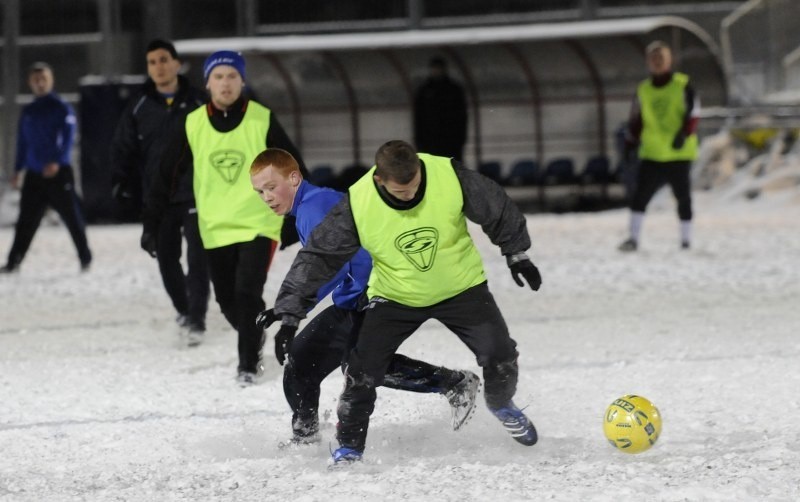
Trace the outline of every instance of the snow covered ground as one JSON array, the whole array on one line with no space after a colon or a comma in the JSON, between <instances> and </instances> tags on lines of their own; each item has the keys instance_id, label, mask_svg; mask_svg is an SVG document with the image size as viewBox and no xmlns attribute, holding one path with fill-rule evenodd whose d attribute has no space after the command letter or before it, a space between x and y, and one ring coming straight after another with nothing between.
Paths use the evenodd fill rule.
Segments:
<instances>
[{"instance_id":1,"label":"snow covered ground","mask_svg":"<svg viewBox=\"0 0 800 502\"><path fill-rule=\"evenodd\" d=\"M331 472L327 468L341 374L333 374L323 385L322 409L327 410L324 444L297 450L279 450L278 443L288 438L290 413L282 395L281 369L271 357L272 338L268 339L265 376L259 386L240 390L235 384L235 336L211 301L207 343L195 349L181 348L154 261L138 248L138 226L92 226L88 233L96 258L91 271L82 275L65 228L48 226L41 228L20 273L0 278L0 501L123 500L129 501L212 500L262 501L371 500L599 500L799 500L800 492L800 202L796 191L750 201L721 204L708 194L697 194L696 245L688 252L678 250L677 225L670 197L662 198L645 221L641 252L622 256L614 247L625 237L626 212L529 216L529 228L534 240L533 257L545 280L538 294L515 286L499 254L478 229L472 231L485 258L491 287L519 345L521 373L516 403L526 408L540 432L540 443L530 449L514 442L482 405L462 432L449 430L447 402L441 397L380 389L363 464ZM606 405L627 392L646 396L662 410L664 431L654 449L639 455L626 455L612 449L603 438L601 421ZM403 353L452 367L479 370L468 349L438 324L426 324L402 349ZM264 294L270 303L297 249L279 253ZM12 228L1 228L0 253L6 254L12 238Z\"/></svg>"}]
</instances>

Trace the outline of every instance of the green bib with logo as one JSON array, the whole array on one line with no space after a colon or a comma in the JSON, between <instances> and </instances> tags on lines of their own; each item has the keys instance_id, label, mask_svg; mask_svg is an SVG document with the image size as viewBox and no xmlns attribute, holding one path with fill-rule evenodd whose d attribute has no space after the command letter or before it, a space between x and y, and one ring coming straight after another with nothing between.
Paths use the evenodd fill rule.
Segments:
<instances>
[{"instance_id":1,"label":"green bib with logo","mask_svg":"<svg viewBox=\"0 0 800 502\"><path fill-rule=\"evenodd\" d=\"M425 195L416 207L404 210L393 209L383 201L373 181L374 167L349 189L350 204L361 244L372 256L373 266L369 281L368 297L379 296L411 307L425 307L438 303L486 281L481 258L468 232L463 211L463 195L460 183L449 159L420 153L419 157L424 163L426 171Z\"/></svg>"},{"instance_id":2,"label":"green bib with logo","mask_svg":"<svg viewBox=\"0 0 800 502\"><path fill-rule=\"evenodd\" d=\"M642 127L639 155L640 159L662 162L693 160L697 157L698 139L695 133L687 137L682 148L676 150L671 147L677 133L684 125L684 119L686 111L685 90L690 78L685 74L676 72L669 83L661 87L654 87L649 78L638 85L637 94L641 109Z\"/></svg>"},{"instance_id":3,"label":"green bib with logo","mask_svg":"<svg viewBox=\"0 0 800 502\"><path fill-rule=\"evenodd\" d=\"M200 234L205 248L212 249L232 244L251 241L258 236L264 236L279 241L283 219L268 208L253 189L248 171L252 160L264 150L270 118L270 110L250 100L241 123L233 131L222 133L214 129L208 117L206 107L201 107L187 115L185 127L194 162L193 188L196 201Z\"/></svg>"}]
</instances>

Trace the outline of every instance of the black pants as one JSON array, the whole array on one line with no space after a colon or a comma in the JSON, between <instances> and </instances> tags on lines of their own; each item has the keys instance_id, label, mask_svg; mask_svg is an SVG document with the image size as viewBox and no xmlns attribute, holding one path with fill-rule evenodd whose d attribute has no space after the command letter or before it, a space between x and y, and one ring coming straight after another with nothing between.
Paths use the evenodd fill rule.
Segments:
<instances>
[{"instance_id":1,"label":"black pants","mask_svg":"<svg viewBox=\"0 0 800 502\"><path fill-rule=\"evenodd\" d=\"M401 344L428 319L436 319L456 334L476 356L478 364L483 368L486 402L489 407L496 408L504 406L515 395L518 373L516 344L511 338L504 320L487 286L485 282L449 299L429 307L415 308L382 299L372 299L368 307L355 348L349 354L346 370L345 388L339 399L337 439L342 446L364 451L370 415L373 411L376 397L375 388L382 383L393 356Z\"/></svg>"},{"instance_id":2,"label":"black pants","mask_svg":"<svg viewBox=\"0 0 800 502\"><path fill-rule=\"evenodd\" d=\"M157 244L157 258L160 272L166 290L177 312L188 317L193 324L204 325L207 310L209 293L209 275L206 254L199 232L197 215L193 204L185 203L170 206L165 213L159 226ZM183 237L187 245L187 271L185 274L181 262Z\"/></svg>"},{"instance_id":3,"label":"black pants","mask_svg":"<svg viewBox=\"0 0 800 502\"><path fill-rule=\"evenodd\" d=\"M284 373L283 385L286 398L293 412L292 423L296 433L303 434L318 423L318 412L321 382L332 372L343 364L350 350L354 346L365 313L342 309L332 305L313 318L294 339ZM383 385L395 389L427 393L443 393L450 389L464 377L462 373L409 358L396 353L392 358L385 375Z\"/></svg>"},{"instance_id":4,"label":"black pants","mask_svg":"<svg viewBox=\"0 0 800 502\"><path fill-rule=\"evenodd\" d=\"M223 314L231 325L238 333L238 345L239 361L238 370L253 373L257 371L262 343L262 331L255 323L256 315L267 307L262 297L269 267L276 243L265 237L258 237L252 241L207 250L210 275L214 288L215 296Z\"/></svg>"},{"instance_id":5,"label":"black pants","mask_svg":"<svg viewBox=\"0 0 800 502\"><path fill-rule=\"evenodd\" d=\"M8 264L15 265L21 263L28 250L47 208L51 207L57 212L67 228L76 247L81 265L88 265L93 258L87 242L84 219L79 200L74 188L74 179L71 167L63 164L53 178L44 178L39 174L29 171L25 175L24 183L21 191L20 210L15 229L15 237L8 258Z\"/></svg>"},{"instance_id":6,"label":"black pants","mask_svg":"<svg viewBox=\"0 0 800 502\"><path fill-rule=\"evenodd\" d=\"M681 221L690 221L692 217L690 175L691 161L658 162L643 160L640 164L636 189L631 204L631 210L637 212L644 212L648 204L656 192L665 184L669 184L678 204L678 215Z\"/></svg>"}]
</instances>

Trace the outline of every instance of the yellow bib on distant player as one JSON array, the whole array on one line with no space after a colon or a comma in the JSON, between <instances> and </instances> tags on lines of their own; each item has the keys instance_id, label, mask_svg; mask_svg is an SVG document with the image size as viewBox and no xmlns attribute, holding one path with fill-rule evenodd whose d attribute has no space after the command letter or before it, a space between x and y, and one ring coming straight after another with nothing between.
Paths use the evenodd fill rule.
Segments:
<instances>
[{"instance_id":1,"label":"yellow bib on distant player","mask_svg":"<svg viewBox=\"0 0 800 502\"><path fill-rule=\"evenodd\" d=\"M201 107L187 115L185 127L194 162L193 188L196 201L199 228L204 247L211 249L242 242L250 242L258 236L264 236L279 241L283 219L268 208L253 189L249 175L249 168L253 159L264 150L270 119L270 110L250 100L241 123L232 131L225 133L217 131L211 124L205 107Z\"/></svg>"},{"instance_id":2,"label":"yellow bib on distant player","mask_svg":"<svg viewBox=\"0 0 800 502\"><path fill-rule=\"evenodd\" d=\"M686 74L676 72L669 83L661 87L655 87L649 78L639 84L637 94L641 109L642 127L639 152L640 159L661 162L688 160L693 160L697 157L698 139L695 133L687 137L682 148L676 150L672 148L674 138L684 125L684 120L686 111L685 92L689 79Z\"/></svg>"},{"instance_id":3,"label":"yellow bib on distant player","mask_svg":"<svg viewBox=\"0 0 800 502\"><path fill-rule=\"evenodd\" d=\"M368 295L383 297L411 307L424 307L438 303L486 281L481 258L468 232L463 211L463 195L460 183L449 159L420 153L419 158L425 164L426 184L424 197L416 207L404 210L393 209L383 201L373 181L374 167L349 189L350 204L361 244L372 256L373 266L369 281Z\"/></svg>"}]
</instances>

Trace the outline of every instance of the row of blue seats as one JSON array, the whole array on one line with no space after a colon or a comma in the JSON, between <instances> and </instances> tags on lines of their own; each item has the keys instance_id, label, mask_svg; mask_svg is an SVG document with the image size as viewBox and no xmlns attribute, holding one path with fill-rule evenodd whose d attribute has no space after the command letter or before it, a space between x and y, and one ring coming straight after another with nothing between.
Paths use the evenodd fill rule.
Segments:
<instances>
[{"instance_id":1,"label":"row of blue seats","mask_svg":"<svg viewBox=\"0 0 800 502\"><path fill-rule=\"evenodd\" d=\"M354 183L364 175L368 170L365 166L353 165L346 167L341 173L337 175L333 167L329 165L321 165L310 169L310 182L317 186L329 187L341 191L345 191Z\"/></svg>"},{"instance_id":2,"label":"row of blue seats","mask_svg":"<svg viewBox=\"0 0 800 502\"><path fill-rule=\"evenodd\" d=\"M515 162L511 167L510 173L506 176L502 176L502 164L497 161L487 161L479 165L478 171L502 185L515 186L579 184L605 184L615 181L615 175L612 171L610 161L606 155L597 155L588 159L582 171L577 173L573 159L564 157L556 158L548 162L542 170L539 163L531 159L521 159Z\"/></svg>"},{"instance_id":3,"label":"row of blue seats","mask_svg":"<svg viewBox=\"0 0 800 502\"><path fill-rule=\"evenodd\" d=\"M544 169L540 169L538 162L530 159L521 159L515 162L511 167L510 173L506 176L502 176L502 164L498 161L488 161L480 164L477 171L502 185L515 186L582 184L604 184L616 181L615 175L612 171L609 159L604 155L599 155L589 158L582 171L576 172L573 160L565 157L553 159L547 163ZM338 176L332 166L327 165L315 166L310 171L310 181L317 186L324 186L341 190L345 190L367 172L367 167L355 165L345 168Z\"/></svg>"}]
</instances>

